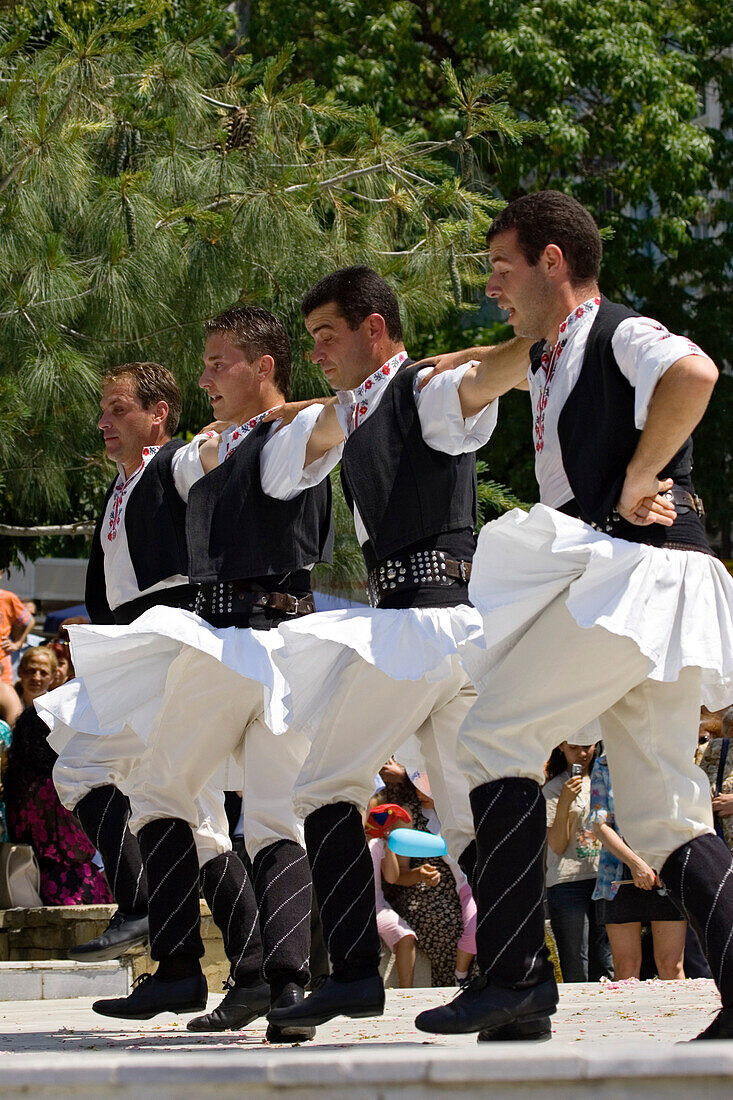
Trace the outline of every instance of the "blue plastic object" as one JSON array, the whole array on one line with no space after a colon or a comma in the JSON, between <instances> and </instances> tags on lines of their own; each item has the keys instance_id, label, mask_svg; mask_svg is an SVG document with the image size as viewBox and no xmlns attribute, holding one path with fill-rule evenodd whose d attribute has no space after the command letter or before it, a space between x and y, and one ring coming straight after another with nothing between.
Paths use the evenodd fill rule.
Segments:
<instances>
[{"instance_id":1,"label":"blue plastic object","mask_svg":"<svg viewBox=\"0 0 733 1100\"><path fill-rule=\"evenodd\" d=\"M447 848L445 840L440 835L422 831L404 828L399 828L391 831L388 841L388 846L395 854L408 857L425 858L438 858L447 854Z\"/></svg>"}]
</instances>

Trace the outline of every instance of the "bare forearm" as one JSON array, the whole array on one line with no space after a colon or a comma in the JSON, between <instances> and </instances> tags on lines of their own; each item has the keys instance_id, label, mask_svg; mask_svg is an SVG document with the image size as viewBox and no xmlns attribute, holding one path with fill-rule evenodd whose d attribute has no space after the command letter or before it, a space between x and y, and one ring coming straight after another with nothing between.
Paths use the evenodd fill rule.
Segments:
<instances>
[{"instance_id":1,"label":"bare forearm","mask_svg":"<svg viewBox=\"0 0 733 1100\"><path fill-rule=\"evenodd\" d=\"M629 471L641 475L658 475L680 448L700 421L706 409L718 375L715 365L703 356L687 356L676 363L663 375L656 386L648 411L647 420L634 455L629 465Z\"/></svg>"},{"instance_id":2,"label":"bare forearm","mask_svg":"<svg viewBox=\"0 0 733 1100\"><path fill-rule=\"evenodd\" d=\"M565 851L570 839L571 820L567 809L563 809L558 805L555 819L550 827L548 827L548 845L553 852L558 855L562 855Z\"/></svg>"},{"instance_id":3,"label":"bare forearm","mask_svg":"<svg viewBox=\"0 0 733 1100\"><path fill-rule=\"evenodd\" d=\"M15 622L11 628L10 634L11 640L15 643L14 647L17 651L22 646L31 630L34 625L34 620L32 617L25 625Z\"/></svg>"},{"instance_id":4,"label":"bare forearm","mask_svg":"<svg viewBox=\"0 0 733 1100\"><path fill-rule=\"evenodd\" d=\"M605 847L616 857L629 866L637 859L636 855L610 825L600 823L593 826L593 832Z\"/></svg>"},{"instance_id":5,"label":"bare forearm","mask_svg":"<svg viewBox=\"0 0 733 1100\"><path fill-rule=\"evenodd\" d=\"M391 884L397 884L400 878L400 868L397 856L389 847L385 846L385 852L382 861L381 867L383 879Z\"/></svg>"},{"instance_id":6,"label":"bare forearm","mask_svg":"<svg viewBox=\"0 0 733 1100\"><path fill-rule=\"evenodd\" d=\"M517 337L496 346L468 349L464 362L470 359L477 360L478 365L470 368L464 375L459 388L459 395L464 418L474 416L490 403L511 389L519 386L525 382L529 361L529 350L532 344L531 340Z\"/></svg>"},{"instance_id":7,"label":"bare forearm","mask_svg":"<svg viewBox=\"0 0 733 1100\"><path fill-rule=\"evenodd\" d=\"M336 413L336 398L331 398L324 402L324 407L317 420L306 447L305 463L306 467L322 457L335 446L343 442L344 435Z\"/></svg>"}]
</instances>

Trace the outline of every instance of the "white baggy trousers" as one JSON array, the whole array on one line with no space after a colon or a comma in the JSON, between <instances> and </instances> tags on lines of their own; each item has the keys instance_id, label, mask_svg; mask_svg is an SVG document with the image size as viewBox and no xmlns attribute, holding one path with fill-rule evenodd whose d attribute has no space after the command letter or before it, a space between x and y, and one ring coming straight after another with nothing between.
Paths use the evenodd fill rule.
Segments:
<instances>
[{"instance_id":1,"label":"white baggy trousers","mask_svg":"<svg viewBox=\"0 0 733 1100\"><path fill-rule=\"evenodd\" d=\"M60 800L66 808L73 811L78 802L95 787L111 784L128 794L130 778L134 773L144 746L136 734L126 725L119 731L97 735L76 731L63 748L54 766L53 779ZM198 794L195 805L196 820L193 829L198 859L201 867L214 857L231 849L227 818L224 807L222 791L207 785Z\"/></svg>"},{"instance_id":2,"label":"white baggy trousers","mask_svg":"<svg viewBox=\"0 0 733 1100\"><path fill-rule=\"evenodd\" d=\"M467 783L456 764L456 744L459 727L477 696L457 656L452 657L450 674L439 682L396 680L354 653L345 668L335 674L332 694L295 786L295 809L302 818L323 805L346 801L364 809L374 792L374 778L381 767L413 733L421 746L442 833L451 855L457 859L474 837Z\"/></svg>"},{"instance_id":3,"label":"white baggy trousers","mask_svg":"<svg viewBox=\"0 0 733 1100\"><path fill-rule=\"evenodd\" d=\"M275 736L264 721L264 687L259 681L247 679L211 656L193 647L186 647L173 659L168 673L163 698L145 749L125 786L132 806L131 829L136 834L146 823L161 817L180 817L196 829L196 803L201 791L231 754L243 772L244 841L252 861L258 852L279 840L287 839L303 845L302 826L294 814L292 800L294 783L310 746L305 736L289 731Z\"/></svg>"},{"instance_id":4,"label":"white baggy trousers","mask_svg":"<svg viewBox=\"0 0 733 1100\"><path fill-rule=\"evenodd\" d=\"M713 831L709 782L693 760L697 742L701 696L701 669L684 668L674 683L648 679L649 662L629 637L613 634L602 627L581 628L566 607L564 592L541 612L509 653L496 665L463 724L458 737L458 761L472 789L491 780L509 776L544 781L544 764L554 747L599 716L612 781L617 824L629 846L658 871L672 851L696 837Z\"/></svg>"}]
</instances>

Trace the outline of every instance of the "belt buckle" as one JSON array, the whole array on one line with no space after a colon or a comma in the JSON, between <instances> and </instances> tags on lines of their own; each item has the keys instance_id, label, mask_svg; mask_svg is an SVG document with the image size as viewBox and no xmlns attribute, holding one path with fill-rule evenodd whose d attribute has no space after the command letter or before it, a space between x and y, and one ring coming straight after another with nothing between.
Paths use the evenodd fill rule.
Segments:
<instances>
[{"instance_id":1,"label":"belt buckle","mask_svg":"<svg viewBox=\"0 0 733 1100\"><path fill-rule=\"evenodd\" d=\"M468 584L468 579L467 575L466 564L463 560L458 561L459 571L460 578L464 584Z\"/></svg>"}]
</instances>

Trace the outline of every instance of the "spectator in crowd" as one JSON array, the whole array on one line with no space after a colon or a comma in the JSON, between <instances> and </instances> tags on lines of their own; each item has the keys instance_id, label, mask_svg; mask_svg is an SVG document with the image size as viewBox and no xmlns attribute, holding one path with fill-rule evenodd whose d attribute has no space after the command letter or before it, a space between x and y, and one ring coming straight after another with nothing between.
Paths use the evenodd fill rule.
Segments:
<instances>
[{"instance_id":1,"label":"spectator in crowd","mask_svg":"<svg viewBox=\"0 0 733 1100\"><path fill-rule=\"evenodd\" d=\"M413 823L409 813L396 805L384 804L375 808L377 818L380 810L389 810L390 816L380 828L374 827L374 813L368 813L366 829L368 845L374 868L375 894L378 931L381 939L394 955L400 988L413 988L416 959L416 936L414 931L385 900L382 883L398 884L405 872L397 856L387 845L389 834L394 827L409 827ZM419 880L429 885L437 885L441 874L430 865L424 864L416 871L421 875ZM406 871L411 875L417 872Z\"/></svg>"},{"instance_id":2,"label":"spectator in crowd","mask_svg":"<svg viewBox=\"0 0 733 1100\"><path fill-rule=\"evenodd\" d=\"M55 674L51 685L48 690L52 690L60 686L65 683L74 676L73 666L71 661L70 648L68 643L60 640L55 640L48 643L46 648L55 655L57 663L57 670Z\"/></svg>"},{"instance_id":3,"label":"spectator in crowd","mask_svg":"<svg viewBox=\"0 0 733 1100\"><path fill-rule=\"evenodd\" d=\"M5 769L3 787L8 835L13 842L31 844L39 861L41 881L40 892L45 905L108 904L112 899L104 875L94 864L95 850L72 814L60 804L52 779L52 771L57 755L47 743L48 726L38 716L32 703L48 689L57 672L56 656L47 647L37 647L24 653L19 669L20 683L19 694L26 707L16 721Z\"/></svg>"},{"instance_id":4,"label":"spectator in crowd","mask_svg":"<svg viewBox=\"0 0 733 1100\"><path fill-rule=\"evenodd\" d=\"M549 916L557 947L564 982L598 981L601 976L611 977L613 972L611 950L603 923L598 918L598 904L593 898L601 848L600 840L587 828L586 819L590 805L590 771L596 751L599 726L595 723L575 734L573 743L563 742L553 750L545 769L547 778L543 791L546 801L548 846L547 853L546 882Z\"/></svg>"},{"instance_id":5,"label":"spectator in crowd","mask_svg":"<svg viewBox=\"0 0 733 1100\"><path fill-rule=\"evenodd\" d=\"M695 754L695 762L699 767L708 742L723 736L721 727L723 711L711 711L703 705L700 711L700 718L698 734L698 748Z\"/></svg>"},{"instance_id":6,"label":"spectator in crowd","mask_svg":"<svg viewBox=\"0 0 733 1100\"><path fill-rule=\"evenodd\" d=\"M8 841L8 835L5 810L4 793L4 778L6 767L8 750L12 739L12 733L10 725L5 721L0 720L0 842Z\"/></svg>"},{"instance_id":7,"label":"spectator in crowd","mask_svg":"<svg viewBox=\"0 0 733 1100\"><path fill-rule=\"evenodd\" d=\"M13 681L12 654L22 648L26 638L34 624L34 619L17 595L7 590L0 589L0 679L12 686Z\"/></svg>"},{"instance_id":8,"label":"spectator in crowd","mask_svg":"<svg viewBox=\"0 0 733 1100\"><path fill-rule=\"evenodd\" d=\"M588 822L603 846L599 864L597 883L593 896L599 903L599 919L604 922L612 950L616 980L639 978L642 964L642 925L648 922L651 927L655 965L660 979L677 980L685 977L683 962L686 936L686 922L659 882L656 872L624 842L616 827L614 803L607 760L604 752L595 759L591 775L591 798Z\"/></svg>"},{"instance_id":9,"label":"spectator in crowd","mask_svg":"<svg viewBox=\"0 0 733 1100\"><path fill-rule=\"evenodd\" d=\"M723 712L720 728L720 736L715 737L707 742L699 763L709 780L711 786L712 804L716 830L733 853L733 748L730 744L733 727L733 706Z\"/></svg>"},{"instance_id":10,"label":"spectator in crowd","mask_svg":"<svg viewBox=\"0 0 733 1100\"><path fill-rule=\"evenodd\" d=\"M16 690L9 684L0 679L0 720L4 721L8 726L12 728L23 709L23 705Z\"/></svg>"},{"instance_id":11,"label":"spectator in crowd","mask_svg":"<svg viewBox=\"0 0 733 1100\"><path fill-rule=\"evenodd\" d=\"M24 709L32 706L34 700L49 691L53 685L58 671L58 663L55 653L45 646L40 646L27 649L22 656L18 669L18 681L16 689Z\"/></svg>"},{"instance_id":12,"label":"spectator in crowd","mask_svg":"<svg viewBox=\"0 0 733 1100\"><path fill-rule=\"evenodd\" d=\"M469 884L455 861L448 856L428 862L420 859L399 857L401 872L397 884L383 883L384 898L414 932L420 946L430 961L433 987L448 986L465 981L475 955L476 910ZM378 801L398 804L411 815L414 829L439 833L440 827L424 773L416 776L416 783L409 780L403 768L392 759L380 774L386 785L378 797Z\"/></svg>"}]
</instances>

